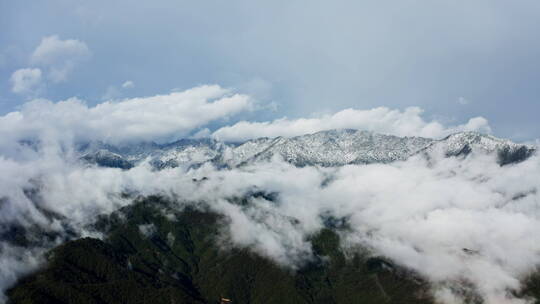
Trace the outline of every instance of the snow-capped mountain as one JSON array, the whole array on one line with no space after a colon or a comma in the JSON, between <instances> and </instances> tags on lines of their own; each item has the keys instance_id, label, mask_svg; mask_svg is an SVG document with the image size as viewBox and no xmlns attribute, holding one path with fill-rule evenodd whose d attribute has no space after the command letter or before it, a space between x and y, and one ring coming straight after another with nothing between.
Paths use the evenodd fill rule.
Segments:
<instances>
[{"instance_id":1,"label":"snow-capped mountain","mask_svg":"<svg viewBox=\"0 0 540 304\"><path fill-rule=\"evenodd\" d=\"M279 137L272 139L260 139L249 141L231 150L232 157L223 159L226 163L233 166L248 162L267 160L278 155L285 160L298 166L312 165L331 166L338 166L356 163L390 162L398 160L403 160L419 151L432 142L430 139L417 137L399 137L349 129L323 131L312 134L289 138Z\"/></svg>"},{"instance_id":2,"label":"snow-capped mountain","mask_svg":"<svg viewBox=\"0 0 540 304\"><path fill-rule=\"evenodd\" d=\"M498 162L502 165L521 161L527 158L536 151L536 147L523 144L518 144L508 140L494 137L490 135L486 135L474 132L461 132L449 136L441 140L434 141L421 152L429 154L439 153L448 156L464 156L470 154L471 152L489 154L496 153Z\"/></svg>"},{"instance_id":3,"label":"snow-capped mountain","mask_svg":"<svg viewBox=\"0 0 540 304\"><path fill-rule=\"evenodd\" d=\"M109 167L117 167L127 169L144 161L149 161L155 168L186 166L184 167L197 166L209 162L219 167L236 167L255 162L269 160L277 156L297 166L319 165L328 167L352 164L385 163L403 160L420 153L427 155L440 154L447 156L458 156L473 153L497 153L498 160L502 165L523 160L531 155L537 149L532 146L517 143L487 135L471 132L456 133L440 140L418 137L401 137L351 129L325 131L294 137L259 138L240 143L228 143L210 139L184 139L164 145L149 143L117 147L110 145L96 143L80 146L81 158L87 162Z\"/></svg>"}]
</instances>

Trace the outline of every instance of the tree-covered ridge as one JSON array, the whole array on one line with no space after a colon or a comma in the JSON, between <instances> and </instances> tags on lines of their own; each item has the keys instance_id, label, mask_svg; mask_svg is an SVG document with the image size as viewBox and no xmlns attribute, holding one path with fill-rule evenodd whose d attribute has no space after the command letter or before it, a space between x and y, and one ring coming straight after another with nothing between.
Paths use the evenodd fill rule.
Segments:
<instances>
[{"instance_id":1,"label":"tree-covered ridge","mask_svg":"<svg viewBox=\"0 0 540 304\"><path fill-rule=\"evenodd\" d=\"M359 251L353 254L345 254L339 245L339 234L331 228L324 229L310 239L315 256L296 270L278 265L246 248L228 248L221 227L226 219L205 210L186 209L175 211L168 209L164 213L167 203L159 198L151 197L140 201L98 221L95 228L105 232L106 236L103 241L89 238L80 239L63 244L48 254L48 264L41 270L23 279L8 292L11 303L218 303L221 297L230 298L235 303L432 303L428 284L411 273L396 266L383 258L373 257Z\"/></svg>"}]
</instances>

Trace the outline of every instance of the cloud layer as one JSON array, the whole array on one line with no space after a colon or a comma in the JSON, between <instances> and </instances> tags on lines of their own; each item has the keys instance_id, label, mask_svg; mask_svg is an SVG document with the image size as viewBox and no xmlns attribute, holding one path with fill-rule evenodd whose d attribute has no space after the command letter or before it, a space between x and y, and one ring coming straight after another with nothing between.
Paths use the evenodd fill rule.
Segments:
<instances>
[{"instance_id":1,"label":"cloud layer","mask_svg":"<svg viewBox=\"0 0 540 304\"><path fill-rule=\"evenodd\" d=\"M12 112L0 117L0 143L4 141L4 149L9 141L23 140L58 136L55 140L68 141L101 141L114 144L154 141L162 142L169 141L188 136L201 137L212 137L220 140L237 142L260 137L289 137L333 129L356 129L400 136L415 136L438 138L460 131L477 131L483 133L490 133L491 129L487 120L482 117L471 118L467 123L453 126L444 124L436 120L427 121L423 116L423 110L417 107L408 108L403 111L381 107L367 110L347 109L331 114L308 118L289 119L283 118L271 121L259 122L242 121L229 125L224 125L234 115L257 111L256 101L248 95L236 93L216 85L205 85L184 91L146 97L109 100L90 107L82 100L75 98L54 102L44 99L38 99L25 103L19 111ZM17 90L24 91L38 84L41 74L40 69L25 69L16 72L15 82ZM211 122L217 122L218 128L213 132L206 128ZM131 87L131 82L127 81L122 87ZM108 99L113 97L106 94Z\"/></svg>"},{"instance_id":2,"label":"cloud layer","mask_svg":"<svg viewBox=\"0 0 540 304\"><path fill-rule=\"evenodd\" d=\"M119 195L126 191L147 195L155 194L182 198L182 202L201 203L230 220L224 231L233 246L246 247L283 265L295 269L312 256L308 238L324 227L324 217L346 218L350 230L342 232L342 246L349 251L359 246L370 249L375 255L386 256L399 265L412 269L431 282L435 293L443 300L453 293L453 287L468 285L488 303L526 303L521 299L514 298L509 291L520 289L522 280L540 264L540 240L536 232L540 227L539 198L540 160L537 155L520 164L501 167L495 161L495 155L473 155L465 159L433 155L429 163L421 158L390 164L352 165L339 168L297 168L277 160L232 170L217 170L208 166L186 172L179 168L156 171L144 164L129 170L89 167L63 159L58 161L48 157L22 163L4 159L0 164L4 173L1 192L4 199L0 221L4 224L16 222L26 225L39 225L43 230L61 232L65 225L44 216L41 209L49 210L70 220L66 223L81 235L91 233L84 228L98 214L108 213L130 202ZM254 198L247 206L239 206L226 199L243 195L257 189L279 194L276 203ZM40 201L30 201L23 191L32 186L32 181L39 181ZM29 269L13 267L13 272L3 272L0 281L8 283ZM18 258L16 249L11 248L0 255L0 260L6 262ZM193 183L192 178L208 177L203 183ZM444 303L456 303L445 299Z\"/></svg>"},{"instance_id":3,"label":"cloud layer","mask_svg":"<svg viewBox=\"0 0 540 304\"><path fill-rule=\"evenodd\" d=\"M190 132L215 120L223 119L251 108L252 102L248 96L239 94L232 94L227 90L217 86L203 86L184 91L149 97L127 99L116 102L108 101L89 108L81 99L73 98L55 103L47 100L36 100L26 103L19 111L10 113L0 118L0 132L5 140L12 139L39 139L57 136L56 140L71 141L89 141L96 140L113 143L172 140L187 136Z\"/></svg>"},{"instance_id":4,"label":"cloud layer","mask_svg":"<svg viewBox=\"0 0 540 304\"><path fill-rule=\"evenodd\" d=\"M150 97L106 102L90 108L77 98L55 103L43 100L30 101L19 110L0 117L0 235L15 224L57 234L54 240L38 242L29 249L6 243L0 249L0 265L10 265L0 273L0 287L3 291L19 277L40 263L41 253L66 239L69 231L71 235L93 235L87 227L98 214L107 214L131 202L120 194L127 192L145 195L162 195L202 204L230 220L223 232L234 246L246 247L287 267L296 268L312 255L309 237L324 227L324 217L346 218L350 229L341 233L344 250L353 250L359 246L370 249L373 254L386 256L401 266L412 269L431 282L435 294L445 303L455 303L454 287L468 284L488 303L525 303L510 292L520 289L522 280L540 265L540 240L536 233L540 228L540 158L536 155L521 163L500 167L496 161L496 155L472 154L468 157L448 158L433 151L428 161L421 156L404 161L387 164L352 165L339 168L295 167L278 159L241 168L221 170L205 165L197 169L171 168L157 171L145 162L129 170L96 167L80 162L71 144L78 141L100 140L116 144L153 140L168 140L190 135L213 122L251 109L253 104L249 96L233 93L218 86L202 86L185 91ZM449 127L435 121L425 122L418 107L403 111L378 108L364 111L351 109L317 118L254 123L245 122L218 129L213 135L235 140L257 136L292 136L328 128L360 128L398 135L439 136L458 130L490 130L483 118L472 118L467 124ZM254 189L277 193L277 202L270 202L261 198L253 199L244 207L229 201L231 197L242 196ZM204 182L193 183L203 177L208 177Z\"/></svg>"},{"instance_id":5,"label":"cloud layer","mask_svg":"<svg viewBox=\"0 0 540 304\"><path fill-rule=\"evenodd\" d=\"M402 136L417 136L433 138L439 138L459 131L476 131L484 133L490 133L491 129L486 119L482 117L474 117L464 124L455 126L446 126L437 121L426 121L422 116L423 110L417 107L408 108L403 111L390 109L385 107L380 107L369 110L348 109L329 115L324 115L312 118L305 118L293 119L283 118L268 122L254 122L242 121L230 126L223 127L215 131L212 136L221 140L230 141L241 141L261 137L275 137L280 136L289 137L313 133L324 130L333 129L342 129L347 128L373 131L378 133Z\"/></svg>"}]
</instances>

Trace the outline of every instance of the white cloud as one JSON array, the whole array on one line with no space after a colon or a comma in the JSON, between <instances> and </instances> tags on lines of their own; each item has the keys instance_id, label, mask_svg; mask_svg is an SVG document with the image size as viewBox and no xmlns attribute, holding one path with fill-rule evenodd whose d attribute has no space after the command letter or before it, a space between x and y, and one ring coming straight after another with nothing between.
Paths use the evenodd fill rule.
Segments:
<instances>
[{"instance_id":1,"label":"white cloud","mask_svg":"<svg viewBox=\"0 0 540 304\"><path fill-rule=\"evenodd\" d=\"M129 81L125 81L122 85L122 88L127 89L134 88L135 86L134 82L130 80L127 80Z\"/></svg>"},{"instance_id":2,"label":"white cloud","mask_svg":"<svg viewBox=\"0 0 540 304\"><path fill-rule=\"evenodd\" d=\"M39 226L38 231L62 231L63 227L70 227L80 235L88 234L84 227L99 214L108 213L131 202L119 194L132 191L144 195L167 195L202 204L229 219L223 231L233 246L246 247L283 265L295 268L311 256L311 246L307 240L324 226L322 215L348 218L350 230L342 234L342 246L352 248L359 245L389 258L395 263L416 271L435 286L454 286L468 282L487 303L524 303L521 299L512 298L510 290L518 290L522 279L540 264L540 182L540 158L536 155L521 163L501 167L494 161L495 155L471 155L465 158L445 158L434 153L428 162L419 156L407 161L388 164L354 165L337 168L295 167L277 160L229 170L216 170L209 165L185 172L181 167L156 171L144 163L130 170L86 166L55 147L60 142L70 143L71 139L104 140L112 142L162 139L181 136L200 130L198 137L209 133L203 126L210 122L251 108L250 98L244 95L234 95L219 86L203 86L182 92L104 103L91 107L76 99L55 103L37 100L24 105L21 110L0 116L0 229L14 223ZM290 130L288 134L331 128L352 127L413 135L440 134L454 130L475 130L488 127L486 120L477 116L461 126L447 127L437 122L426 122L417 108L401 111L380 108L364 111L351 109L313 119L266 122L271 128L259 130L254 122L255 133L265 131L270 136ZM8 270L0 273L0 290L4 290L23 274L36 266L42 253L56 243L29 250L1 244L0 264ZM279 194L277 204L258 198L241 208L225 199L243 194L255 188ZM444 304L460 298L449 289L437 289L435 293ZM44 209L59 214L68 222L65 226L42 215ZM43 143L38 151L20 142L24 138L37 138ZM40 201L34 202L25 194L25 189L40 188ZM193 178L208 177L203 183L192 183ZM462 248L474 250L475 254L467 254ZM141 232L148 232L149 226L141 226Z\"/></svg>"},{"instance_id":3,"label":"white cloud","mask_svg":"<svg viewBox=\"0 0 540 304\"><path fill-rule=\"evenodd\" d=\"M43 38L39 46L36 48L31 56L30 64L46 68L48 78L54 82L62 82L67 80L67 78L76 65L91 55L91 52L85 43L81 41L72 39L62 40L56 35L52 35Z\"/></svg>"},{"instance_id":4,"label":"white cloud","mask_svg":"<svg viewBox=\"0 0 540 304\"><path fill-rule=\"evenodd\" d=\"M143 141L172 139L188 135L191 131L215 120L224 118L250 109L252 103L248 95L230 94L229 91L218 86L202 86L185 91L149 97L128 99L117 102L104 102L92 107L87 106L83 101L73 98L55 103L45 100L34 100L23 105L20 111L10 113L0 117L0 129L4 140L11 137L30 138L45 136L58 136L66 140L99 140L116 143L130 141Z\"/></svg>"},{"instance_id":5,"label":"white cloud","mask_svg":"<svg viewBox=\"0 0 540 304\"><path fill-rule=\"evenodd\" d=\"M42 71L38 68L26 68L20 69L15 71L11 76L10 80L12 84L12 92L20 94L27 94L33 92L41 84L42 78Z\"/></svg>"},{"instance_id":6,"label":"white cloud","mask_svg":"<svg viewBox=\"0 0 540 304\"><path fill-rule=\"evenodd\" d=\"M348 128L373 131L379 133L401 136L416 136L436 138L445 136L455 132L464 131L477 131L487 133L491 132L488 122L485 118L479 117L473 118L463 125L453 126L446 126L437 121L426 121L422 116L423 110L417 107L410 107L403 111L390 109L385 107L381 107L368 110L346 109L331 115L323 115L318 117L293 119L283 118L268 122L253 122L243 121L230 126L223 127L214 132L213 136L222 140L237 141L260 137L272 137L283 136L288 137L317 132L323 130Z\"/></svg>"},{"instance_id":7,"label":"white cloud","mask_svg":"<svg viewBox=\"0 0 540 304\"><path fill-rule=\"evenodd\" d=\"M228 220L223 232L232 246L246 247L285 266L296 268L312 256L309 238L323 227L322 215L348 218L350 230L342 233L342 245L347 248L358 246L370 248L374 254L388 257L395 263L416 271L435 286L454 286L468 282L487 303L524 303L519 299L513 298L507 290L518 290L522 278L540 264L540 240L536 232L540 229L540 214L538 206L540 199L540 160L537 155L517 165L499 166L490 155L473 155L467 158L441 158L434 153L429 163L420 157L391 164L354 165L337 168L295 167L277 160L237 169L218 171L208 165L186 172L179 168L156 171L143 164L129 170L89 167L45 154L37 154L31 161L17 161L0 157L0 196L8 199L0 208L0 223L20 222L37 223L45 229L56 229L22 193L34 182L39 181L42 200L39 207L62 214L81 235L85 233L84 226L98 214L107 213L129 203L118 194L128 190L144 195L159 194L182 198L184 202L197 202L225 216ZM279 194L277 203L258 198L241 208L225 199L246 193L254 188ZM29 268L21 263L6 273L0 273L0 282L10 283ZM459 298L451 289L436 289L436 294L446 303ZM16 249L0 253L0 264L15 259ZM153 232L149 223L139 229L143 233ZM193 183L192 178L208 177L204 183ZM474 250L478 254L467 254L462 248ZM321 186L331 176L331 182Z\"/></svg>"},{"instance_id":8,"label":"white cloud","mask_svg":"<svg viewBox=\"0 0 540 304\"><path fill-rule=\"evenodd\" d=\"M494 156L474 155L466 159L452 158L440 158L435 154L430 162L417 158L391 164L351 165L337 169L298 168L278 162L258 164L239 170L195 173L209 177L190 198L210 202L211 208L226 215L231 221L228 231L234 244L247 247L280 263L294 267L311 255L306 241L308 237L323 227L322 214L348 219L349 230L342 233L343 246L347 248L361 247L371 249L374 254L386 256L399 265L412 269L431 282L435 288L465 284L474 290L488 303L525 303L526 301L512 297L510 290L519 290L522 279L540 264L540 239L535 232L540 228L539 197L540 159L536 156L518 165L501 167L494 160ZM247 192L251 187L279 193L278 203L254 199L248 207L239 208L217 198ZM449 289L435 290L445 304L461 296ZM319 186L330 175L333 181L323 187ZM291 226L291 219L297 220L297 224ZM476 253L466 253L465 247Z\"/></svg>"}]
</instances>

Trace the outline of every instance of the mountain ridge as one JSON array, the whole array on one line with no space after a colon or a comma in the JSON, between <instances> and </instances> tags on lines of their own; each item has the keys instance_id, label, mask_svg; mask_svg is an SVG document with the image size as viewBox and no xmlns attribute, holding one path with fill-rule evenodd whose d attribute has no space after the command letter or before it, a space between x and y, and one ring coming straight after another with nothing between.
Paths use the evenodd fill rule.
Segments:
<instances>
[{"instance_id":1,"label":"mountain ridge","mask_svg":"<svg viewBox=\"0 0 540 304\"><path fill-rule=\"evenodd\" d=\"M436 153L448 156L468 155L472 152L485 153L497 153L499 163L503 165L524 160L538 149L531 145L515 143L509 140L475 132L465 132L455 133L441 139L435 139L420 137L402 137L352 129L332 129L288 138L279 136L273 138L263 137L241 142L223 142L212 138L194 139L183 139L167 144L146 143L121 146L98 143L86 144L79 147L80 158L92 164L108 167L128 169L148 160L151 165L158 169L183 166L187 167L198 166L207 163L213 163L217 168L226 167L231 168L262 161L267 161L277 156L296 166L304 166L315 165L329 167L353 164L386 163L405 160L415 155L422 154L432 155Z\"/></svg>"}]
</instances>

